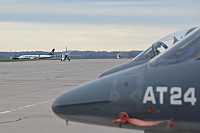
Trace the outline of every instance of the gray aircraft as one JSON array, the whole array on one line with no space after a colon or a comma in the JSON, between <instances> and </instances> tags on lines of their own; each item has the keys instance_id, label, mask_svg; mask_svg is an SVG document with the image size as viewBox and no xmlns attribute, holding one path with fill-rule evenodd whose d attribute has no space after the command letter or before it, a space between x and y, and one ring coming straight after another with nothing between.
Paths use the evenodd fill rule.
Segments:
<instances>
[{"instance_id":1,"label":"gray aircraft","mask_svg":"<svg viewBox=\"0 0 200 133\"><path fill-rule=\"evenodd\" d=\"M59 95L55 100L52 106L52 108L55 114L67 121L73 121L101 125L133 129L142 130L146 133L200 133L200 115L199 111L200 107L199 101L200 95L200 81L199 83L200 76L200 72L199 68L200 64L200 28L195 28L189 32L186 36L177 42L166 50L147 62L104 76L74 88Z\"/></svg>"}]
</instances>

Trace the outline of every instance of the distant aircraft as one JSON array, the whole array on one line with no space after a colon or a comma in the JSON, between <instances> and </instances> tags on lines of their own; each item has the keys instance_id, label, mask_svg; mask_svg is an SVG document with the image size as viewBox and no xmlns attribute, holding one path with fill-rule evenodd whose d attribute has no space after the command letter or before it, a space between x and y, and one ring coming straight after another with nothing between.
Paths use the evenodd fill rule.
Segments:
<instances>
[{"instance_id":1,"label":"distant aircraft","mask_svg":"<svg viewBox=\"0 0 200 133\"><path fill-rule=\"evenodd\" d=\"M199 111L200 107L200 81L199 83L200 76L200 72L199 68L200 64L200 28L194 28L181 39L177 41L173 45L163 52L158 54L154 48L151 54L153 54L154 58L138 65L121 70L115 72L81 85L65 92L59 95L52 104L52 108L55 114L67 121L72 121L108 126L127 128L140 130L144 130L145 133L200 133L200 115Z\"/></svg>"},{"instance_id":2,"label":"distant aircraft","mask_svg":"<svg viewBox=\"0 0 200 133\"><path fill-rule=\"evenodd\" d=\"M116 59L122 59L121 53L119 54L117 54Z\"/></svg>"},{"instance_id":3,"label":"distant aircraft","mask_svg":"<svg viewBox=\"0 0 200 133\"><path fill-rule=\"evenodd\" d=\"M52 49L52 50L49 54L45 55L22 55L16 58L21 59L43 59L50 58L54 57L54 53L55 49Z\"/></svg>"},{"instance_id":4,"label":"distant aircraft","mask_svg":"<svg viewBox=\"0 0 200 133\"><path fill-rule=\"evenodd\" d=\"M66 46L66 51L64 51L61 55L61 61L66 61L64 60L68 59L68 61L70 61L69 54Z\"/></svg>"}]
</instances>

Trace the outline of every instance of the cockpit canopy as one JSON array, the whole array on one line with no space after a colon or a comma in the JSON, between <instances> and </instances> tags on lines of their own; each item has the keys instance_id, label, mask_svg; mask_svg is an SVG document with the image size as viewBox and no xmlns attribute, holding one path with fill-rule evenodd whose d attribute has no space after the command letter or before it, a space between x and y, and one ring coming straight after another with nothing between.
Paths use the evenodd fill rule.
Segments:
<instances>
[{"instance_id":1,"label":"cockpit canopy","mask_svg":"<svg viewBox=\"0 0 200 133\"><path fill-rule=\"evenodd\" d=\"M162 55L169 50L165 50L167 49L171 49L172 46L175 46L185 38L191 34L192 34L194 30L198 28L189 28L191 29L182 30L178 32L173 33L161 39L154 43L147 49L142 52L131 61L117 66L103 72L99 77L102 77L119 71L124 70L128 68L143 64L144 63L148 61L153 58L156 59L153 57L157 56L156 58L161 56ZM162 62L162 61L162 59L160 59L161 62L157 61L155 61L150 65L155 66ZM188 42L183 42L183 44L186 43ZM161 52L163 54L160 54ZM158 55L159 53L159 56L156 55Z\"/></svg>"},{"instance_id":2,"label":"cockpit canopy","mask_svg":"<svg viewBox=\"0 0 200 133\"><path fill-rule=\"evenodd\" d=\"M152 44L153 45L149 47L149 48L145 50L133 59L133 61L139 61L153 58L164 51L169 47L170 47L178 42L184 38L195 29L198 27L194 27L194 28L187 29L176 32L166 36L160 39L156 42Z\"/></svg>"},{"instance_id":3,"label":"cockpit canopy","mask_svg":"<svg viewBox=\"0 0 200 133\"><path fill-rule=\"evenodd\" d=\"M160 66L174 64L188 61L192 61L195 60L200 59L200 28L194 28L186 32L185 36L180 39L176 44L171 47L165 52L161 55L155 58L150 62L150 66Z\"/></svg>"}]
</instances>

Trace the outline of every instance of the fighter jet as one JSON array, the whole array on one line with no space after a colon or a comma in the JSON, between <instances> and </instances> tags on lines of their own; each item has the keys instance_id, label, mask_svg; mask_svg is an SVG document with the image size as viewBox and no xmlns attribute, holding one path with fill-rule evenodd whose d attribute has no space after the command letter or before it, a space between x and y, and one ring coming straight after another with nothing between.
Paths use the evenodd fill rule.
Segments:
<instances>
[{"instance_id":1,"label":"fighter jet","mask_svg":"<svg viewBox=\"0 0 200 133\"><path fill-rule=\"evenodd\" d=\"M53 103L52 108L55 114L66 121L73 121L108 126L142 130L146 133L200 133L200 115L199 111L200 107L199 101L200 95L200 72L199 68L200 64L200 28L195 28L184 37L166 50L147 62L110 74L86 83L63 93L58 96Z\"/></svg>"},{"instance_id":2,"label":"fighter jet","mask_svg":"<svg viewBox=\"0 0 200 133\"><path fill-rule=\"evenodd\" d=\"M66 46L66 51L64 51L61 55L61 61L66 61L64 60L68 59L68 61L70 61L69 54Z\"/></svg>"},{"instance_id":3,"label":"fighter jet","mask_svg":"<svg viewBox=\"0 0 200 133\"><path fill-rule=\"evenodd\" d=\"M132 60L123 64L119 65L109 69L102 73L99 77L102 77L115 72L122 70L138 65L142 64L148 61L156 56L162 52L163 52L169 47L173 45L177 42L182 39L196 28L197 27L192 27L194 28L190 28L182 30L181 30L177 32L172 33L160 39L154 43L148 48L142 52Z\"/></svg>"}]
</instances>

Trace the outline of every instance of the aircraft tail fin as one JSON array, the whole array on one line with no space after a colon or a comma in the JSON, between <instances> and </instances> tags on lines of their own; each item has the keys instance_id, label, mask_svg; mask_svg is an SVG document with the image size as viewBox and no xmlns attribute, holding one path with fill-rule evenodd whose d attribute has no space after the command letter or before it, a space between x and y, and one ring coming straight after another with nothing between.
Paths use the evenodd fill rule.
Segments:
<instances>
[{"instance_id":1,"label":"aircraft tail fin","mask_svg":"<svg viewBox=\"0 0 200 133\"><path fill-rule=\"evenodd\" d=\"M68 50L66 45L66 53L68 53Z\"/></svg>"},{"instance_id":2,"label":"aircraft tail fin","mask_svg":"<svg viewBox=\"0 0 200 133\"><path fill-rule=\"evenodd\" d=\"M51 49L53 50L48 54L50 55L54 55L54 53L55 49Z\"/></svg>"}]
</instances>

